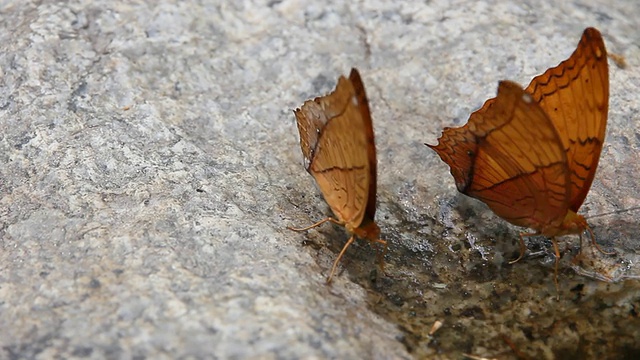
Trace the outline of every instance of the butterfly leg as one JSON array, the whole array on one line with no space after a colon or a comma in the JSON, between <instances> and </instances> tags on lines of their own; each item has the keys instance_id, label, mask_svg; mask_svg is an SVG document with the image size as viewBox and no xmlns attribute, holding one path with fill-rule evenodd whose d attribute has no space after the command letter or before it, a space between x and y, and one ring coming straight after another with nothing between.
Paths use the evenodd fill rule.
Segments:
<instances>
[{"instance_id":1,"label":"butterfly leg","mask_svg":"<svg viewBox=\"0 0 640 360\"><path fill-rule=\"evenodd\" d=\"M386 255L388 248L388 244L385 240L379 239L376 240L372 242L383 245L383 250L381 255L378 248L377 253L379 265L382 272L383 274L384 272L384 267L385 261L384 263L384 258Z\"/></svg>"},{"instance_id":2,"label":"butterfly leg","mask_svg":"<svg viewBox=\"0 0 640 360\"><path fill-rule=\"evenodd\" d=\"M555 260L554 281L557 293L557 298L559 301L559 295L558 272L558 268L560 256L559 248L556 240L554 236L551 239L554 249L556 259Z\"/></svg>"},{"instance_id":3,"label":"butterfly leg","mask_svg":"<svg viewBox=\"0 0 640 360\"><path fill-rule=\"evenodd\" d=\"M513 264L517 262L522 259L526 251L526 245L524 241L524 237L527 237L539 235L538 233L521 233L519 234L520 246L520 253L517 259L510 261L509 260L509 264Z\"/></svg>"},{"instance_id":4,"label":"butterfly leg","mask_svg":"<svg viewBox=\"0 0 640 360\"><path fill-rule=\"evenodd\" d=\"M355 239L355 235L352 235L344 246L334 262L329 275L326 282L326 283L330 285L333 274L334 274L338 264L344 254L349 246L352 244Z\"/></svg>"},{"instance_id":5,"label":"butterfly leg","mask_svg":"<svg viewBox=\"0 0 640 360\"><path fill-rule=\"evenodd\" d=\"M594 234L592 230L588 225L586 228L590 235L592 244L593 245L597 248L600 253L607 255L613 255L616 253L614 252L607 252L602 249L596 241L595 235ZM580 248L582 248L582 232L580 235Z\"/></svg>"},{"instance_id":6,"label":"butterfly leg","mask_svg":"<svg viewBox=\"0 0 640 360\"><path fill-rule=\"evenodd\" d=\"M339 225L343 225L343 223L335 219L329 217L315 223L307 227L302 228L298 228L288 227L286 228L293 231L300 232L305 231L319 226L327 222L331 222Z\"/></svg>"}]
</instances>

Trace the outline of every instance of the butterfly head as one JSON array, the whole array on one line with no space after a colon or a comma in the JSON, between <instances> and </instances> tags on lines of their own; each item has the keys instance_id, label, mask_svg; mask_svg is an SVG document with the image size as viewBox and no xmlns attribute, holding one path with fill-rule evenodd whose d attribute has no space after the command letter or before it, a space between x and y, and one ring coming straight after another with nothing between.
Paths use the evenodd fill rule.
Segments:
<instances>
[{"instance_id":1,"label":"butterfly head","mask_svg":"<svg viewBox=\"0 0 640 360\"><path fill-rule=\"evenodd\" d=\"M349 232L354 234L358 237L362 239L366 239L374 241L378 240L380 236L380 230L377 224L372 220L365 217L363 221L359 226L355 228L349 224L346 224L345 226Z\"/></svg>"},{"instance_id":2,"label":"butterfly head","mask_svg":"<svg viewBox=\"0 0 640 360\"><path fill-rule=\"evenodd\" d=\"M574 234L580 234L588 228L588 224L583 216L578 214L569 209L563 221L559 226L555 225L551 225L546 227L542 230L542 234L549 237L560 236Z\"/></svg>"}]
</instances>

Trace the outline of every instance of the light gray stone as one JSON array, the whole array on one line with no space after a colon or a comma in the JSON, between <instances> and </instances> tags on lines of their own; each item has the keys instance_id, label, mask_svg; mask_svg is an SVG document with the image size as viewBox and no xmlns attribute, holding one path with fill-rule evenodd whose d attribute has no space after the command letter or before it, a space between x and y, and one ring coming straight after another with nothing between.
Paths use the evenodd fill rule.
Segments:
<instances>
[{"instance_id":1,"label":"light gray stone","mask_svg":"<svg viewBox=\"0 0 640 360\"><path fill-rule=\"evenodd\" d=\"M512 347L532 358L618 358L640 354L640 327L639 210L618 212L640 206L638 115L640 111L640 6L637 1L528 1L411 2L377 1L316 3L286 1L0 2L0 358L423 358L460 358L464 352L483 357L517 356ZM581 212L587 216L601 245L618 253L610 258L592 250L586 242L581 264L573 264L579 246L577 237L563 237L559 301L553 283L553 254L545 238L528 239L530 255L512 266L507 263L517 252L518 231L481 204L458 193L446 165L422 143L435 143L443 127L464 125L470 113L495 94L498 80L509 79L526 85L531 78L570 56L586 26L600 28L609 51L624 56L628 66L623 69L610 62L611 93L608 132L597 177ZM376 133L379 167L377 220L389 245L385 275L376 269L375 250L362 241L350 247L330 287L323 282L347 235L341 227L326 225L299 235L286 226L306 226L331 214L303 165L292 110L309 98L327 93L352 66L360 69L368 93ZM436 319L445 323L433 336L427 335ZM618 282L595 280L605 272Z\"/></svg>"}]
</instances>

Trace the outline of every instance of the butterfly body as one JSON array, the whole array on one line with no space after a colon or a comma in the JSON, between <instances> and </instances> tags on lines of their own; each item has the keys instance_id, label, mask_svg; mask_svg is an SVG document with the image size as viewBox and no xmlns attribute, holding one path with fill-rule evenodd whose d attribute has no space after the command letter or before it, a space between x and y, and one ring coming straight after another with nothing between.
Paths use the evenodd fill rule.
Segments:
<instances>
[{"instance_id":1,"label":"butterfly body","mask_svg":"<svg viewBox=\"0 0 640 360\"><path fill-rule=\"evenodd\" d=\"M560 225L548 224L540 228L540 234L544 236L552 238L552 237L568 235L579 234L585 231L588 227L586 220L582 215L576 213L571 210L568 210Z\"/></svg>"}]
</instances>

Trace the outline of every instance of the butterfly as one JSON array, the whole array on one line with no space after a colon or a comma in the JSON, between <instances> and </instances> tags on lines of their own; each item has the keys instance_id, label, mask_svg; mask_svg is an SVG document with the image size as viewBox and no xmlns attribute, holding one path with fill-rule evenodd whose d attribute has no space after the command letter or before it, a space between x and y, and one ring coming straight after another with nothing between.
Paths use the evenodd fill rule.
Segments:
<instances>
[{"instance_id":1,"label":"butterfly","mask_svg":"<svg viewBox=\"0 0 640 360\"><path fill-rule=\"evenodd\" d=\"M609 85L607 54L601 34L596 28L586 28L576 49L568 59L533 79L526 89L513 82L500 81L496 98L488 99L480 109L472 113L466 125L456 128L445 128L436 145L429 145L449 167L459 192L483 201L496 214L514 225L530 228L535 232L520 233L520 255L513 263L521 259L525 251L524 237L542 235L551 238L556 256L556 288L559 251L555 237L572 234L582 234L586 229L596 247L595 238L584 217L577 213L585 199L594 178L604 140L608 113Z\"/></svg>"},{"instance_id":2,"label":"butterfly","mask_svg":"<svg viewBox=\"0 0 640 360\"><path fill-rule=\"evenodd\" d=\"M315 179L326 201L334 213L335 218L328 217L305 228L288 228L295 231L305 231L328 222L344 226L351 235L334 262L327 280L329 284L340 260L356 237L384 246L384 251L379 257L381 269L385 268L383 259L387 249L387 242L380 239L380 230L374 219L376 208L377 161L372 122L365 90L359 72L353 68L348 78L340 77L335 90L330 94L307 101L299 108L294 111L300 136L300 144L304 159L306 169Z\"/></svg>"}]
</instances>

